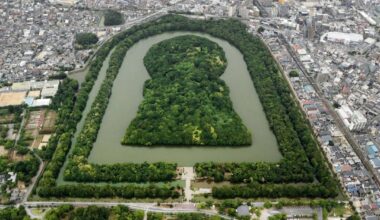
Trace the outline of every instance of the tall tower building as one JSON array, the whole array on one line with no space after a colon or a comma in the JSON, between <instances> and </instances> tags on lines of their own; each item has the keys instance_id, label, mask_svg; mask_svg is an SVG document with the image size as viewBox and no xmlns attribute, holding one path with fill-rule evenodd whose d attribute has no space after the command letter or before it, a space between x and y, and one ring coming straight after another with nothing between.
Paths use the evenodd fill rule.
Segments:
<instances>
[{"instance_id":1,"label":"tall tower building","mask_svg":"<svg viewBox=\"0 0 380 220\"><path fill-rule=\"evenodd\" d=\"M315 32L316 28L315 21L313 18L314 17L309 16L311 17L308 17L305 21L305 27L304 25L305 31L305 37L312 41L313 40L315 36Z\"/></svg>"}]
</instances>

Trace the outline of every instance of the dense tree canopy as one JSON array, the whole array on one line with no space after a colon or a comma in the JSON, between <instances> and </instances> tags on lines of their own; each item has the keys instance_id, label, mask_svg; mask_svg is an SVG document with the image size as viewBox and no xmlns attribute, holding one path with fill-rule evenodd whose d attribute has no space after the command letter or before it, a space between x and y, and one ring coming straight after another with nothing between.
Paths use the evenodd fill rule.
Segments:
<instances>
[{"instance_id":1,"label":"dense tree canopy","mask_svg":"<svg viewBox=\"0 0 380 220\"><path fill-rule=\"evenodd\" d=\"M176 168L176 164L161 162L153 164L136 164L128 163L108 165L93 164L89 164L87 160L97 136L98 131L112 91L112 86L127 51L132 44L130 38L135 35L139 35L140 31L131 35L131 37L122 39L111 55L106 75L106 79L103 81L100 89L85 120L84 125L78 137L64 174L65 180L83 182L98 182L102 181L123 182L136 182L159 181L171 181L175 175Z\"/></svg>"},{"instance_id":2,"label":"dense tree canopy","mask_svg":"<svg viewBox=\"0 0 380 220\"><path fill-rule=\"evenodd\" d=\"M120 205L113 207L92 206L75 208L71 205L62 205L55 208L50 209L46 214L44 218L46 220L62 220L66 219L71 220L144 220L144 212L140 210L132 210L126 206ZM176 220L221 220L220 216L209 216L204 214L196 213L186 213L172 214L174 213L167 214L152 212L148 212L147 217L148 220L163 220L167 219Z\"/></svg>"},{"instance_id":3,"label":"dense tree canopy","mask_svg":"<svg viewBox=\"0 0 380 220\"><path fill-rule=\"evenodd\" d=\"M180 195L178 191L173 187L169 187L165 185L161 186L157 185L142 185L126 184L121 186L111 185L100 185L78 184L68 184L66 185L62 185L51 187L43 187L39 188L38 192L39 196L44 197L54 197L59 198L63 197L82 198L115 198L115 197L128 199L137 198L160 198L164 199L171 198L178 198Z\"/></svg>"},{"instance_id":4,"label":"dense tree canopy","mask_svg":"<svg viewBox=\"0 0 380 220\"><path fill-rule=\"evenodd\" d=\"M293 70L289 72L289 77L298 77L299 75L299 73L295 70Z\"/></svg>"},{"instance_id":5,"label":"dense tree canopy","mask_svg":"<svg viewBox=\"0 0 380 220\"><path fill-rule=\"evenodd\" d=\"M287 218L286 214L276 214L274 215L269 217L269 220L286 220Z\"/></svg>"},{"instance_id":6,"label":"dense tree canopy","mask_svg":"<svg viewBox=\"0 0 380 220\"><path fill-rule=\"evenodd\" d=\"M29 183L31 179L35 176L38 170L39 166L39 162L37 158L33 156L28 156L28 158L22 161L19 161L12 166L14 166L13 169L16 173L17 171L17 179L24 182Z\"/></svg>"},{"instance_id":7,"label":"dense tree canopy","mask_svg":"<svg viewBox=\"0 0 380 220\"><path fill-rule=\"evenodd\" d=\"M44 219L49 220L61 220L65 219L74 220L144 220L144 215L143 211L134 211L130 209L126 206L119 205L111 208L98 206L92 206L75 208L70 205L63 205L52 209L48 211L44 218Z\"/></svg>"},{"instance_id":8,"label":"dense tree canopy","mask_svg":"<svg viewBox=\"0 0 380 220\"><path fill-rule=\"evenodd\" d=\"M122 144L153 145L169 144L184 145L247 145L251 143L251 135L238 115L234 112L231 100L229 98L229 90L224 81L218 78L223 74L227 64L223 49L215 43L205 38L191 35L185 35L166 40L155 45L150 49L144 59L144 63L152 78L146 81L144 87L144 99L138 110L137 117L130 123Z\"/></svg>"},{"instance_id":9,"label":"dense tree canopy","mask_svg":"<svg viewBox=\"0 0 380 220\"><path fill-rule=\"evenodd\" d=\"M98 42L98 38L95 34L91 33L77 33L75 37L75 43L83 47L86 47L97 43Z\"/></svg>"},{"instance_id":10,"label":"dense tree canopy","mask_svg":"<svg viewBox=\"0 0 380 220\"><path fill-rule=\"evenodd\" d=\"M97 104L107 102L112 86L113 81L118 72L123 57L131 44L130 38L126 38L126 36L133 33L138 34L142 33L135 28L131 29L116 36L112 39L104 44L97 52L95 59L91 61L88 73L85 80L81 85L79 92L75 94L79 84L74 80L68 78L63 81L56 96L53 101L52 108L58 110L57 128L55 134L49 141L48 146L38 153L46 160L51 159L48 164L43 175L38 184L37 192L40 197L81 197L85 198L92 197L102 198L107 197L134 198L132 197L143 198L149 197L154 198L167 198L171 197L176 198L180 195L176 188L165 185L159 185L155 186L149 185L144 186L124 185L123 187L103 185L105 186L96 186L84 184L76 185L61 185L57 186L55 179L58 177L61 166L62 167L71 144L71 139L76 128L76 124L81 118L90 92L96 80L104 61L110 52L112 48L123 41L124 43L116 49L112 56L107 74L107 79L102 86L102 91L95 101ZM161 180L171 180L175 174L176 164L157 163L156 165L146 164L126 164L106 165L92 164L96 170L84 170L80 168L88 167L86 158L90 152L99 125L98 120L101 120L103 114L99 114L100 108L93 108L86 121L86 127L82 132L84 135L79 138L78 143L75 148L74 157L78 156L83 159L69 164L69 169L72 176L79 174L76 178L80 181L110 181L117 182L121 181L138 182ZM149 23L138 28L141 29L154 25L153 23ZM100 104L104 107L107 105Z\"/></svg>"},{"instance_id":11,"label":"dense tree canopy","mask_svg":"<svg viewBox=\"0 0 380 220\"><path fill-rule=\"evenodd\" d=\"M337 183L331 175L312 133L299 108L296 104L285 81L279 73L276 65L266 47L260 39L248 33L244 24L234 20L192 20L179 16L169 15L148 23L134 27L117 35L100 48L90 66L89 72L78 94L73 98L72 93L68 93L67 99L62 97L56 101L62 104L59 108L59 114L63 121L57 129L56 138L49 145L49 149L57 149L40 182L38 192L41 197L90 197L101 198L118 196L124 198L143 198L151 195L162 198L178 197L179 193L170 187L126 185L122 187L105 185L97 186L86 184L56 186L55 182L59 169L70 146L70 142L65 138L71 136L86 104L89 92L94 84L103 62L111 50L115 47L105 79L89 113L70 158L68 168L74 181L77 177L81 181L88 177L92 182L100 181L109 176L117 177L120 168L124 166L140 167L140 164L125 164L107 165L89 164L87 159L95 140L112 91L112 84L117 74L126 51L136 42L144 38L167 31L195 31L204 32L226 40L238 48L243 54L249 71L272 130L276 136L280 151L285 158L279 163L209 164L202 163L197 166L197 170L202 176L223 179L228 173L230 182L241 182L246 184L220 187L213 188L213 196L219 198L244 197L242 198L261 197L333 197L337 195ZM172 164L165 164L168 173L173 173ZM167 172L161 172L163 180L167 178ZM79 177L75 176L78 171L83 172ZM276 184L302 182L302 184ZM45 156L50 159L50 150ZM120 182L116 177L112 182ZM121 181L130 181L125 179Z\"/></svg>"},{"instance_id":12,"label":"dense tree canopy","mask_svg":"<svg viewBox=\"0 0 380 220\"><path fill-rule=\"evenodd\" d=\"M30 220L30 218L27 214L24 207L22 206L18 207L20 208L7 207L9 208L0 209L0 219L3 220Z\"/></svg>"},{"instance_id":13,"label":"dense tree canopy","mask_svg":"<svg viewBox=\"0 0 380 220\"><path fill-rule=\"evenodd\" d=\"M124 22L124 18L122 14L119 12L112 10L108 10L104 12L104 25L106 26L119 25L123 23Z\"/></svg>"}]
</instances>

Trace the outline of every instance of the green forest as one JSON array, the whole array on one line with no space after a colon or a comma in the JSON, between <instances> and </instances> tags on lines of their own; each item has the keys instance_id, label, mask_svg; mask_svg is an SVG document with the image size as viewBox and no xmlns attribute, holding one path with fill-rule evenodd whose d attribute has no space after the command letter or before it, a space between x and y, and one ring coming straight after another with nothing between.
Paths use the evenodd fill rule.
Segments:
<instances>
[{"instance_id":1,"label":"green forest","mask_svg":"<svg viewBox=\"0 0 380 220\"><path fill-rule=\"evenodd\" d=\"M335 197L339 193L336 180L331 174L310 128L291 94L288 86L282 77L271 55L262 41L246 31L246 26L238 21L234 20L194 20L174 15L169 15L147 23L134 27L117 35L107 42L97 51L96 56L92 61L85 81L76 95L75 92L78 88L77 83L66 80L59 92L59 96L53 102L53 107L58 109L59 121L56 131L56 135L50 139L48 146L39 153L44 159L49 161L42 178L38 183L37 194L42 197L58 197L103 198L110 197L131 198L135 197L142 198L152 195L156 198L176 198L180 195L179 190L168 186L127 184L123 187L106 185L96 186L88 184L56 185L55 180L70 148L74 148L72 153L69 157L69 165L65 171L65 178L82 182L100 182L104 180L114 182L168 181L172 179L176 164L149 164L149 170L143 164L117 164L109 165L88 163L87 158L91 151L111 94L113 82L117 74L127 50L136 42L147 37L169 31L193 31L204 32L227 41L235 46L242 52L250 74L272 130L276 136L280 150L284 158L278 163L200 163L196 165L197 176L212 180L221 181L226 180L240 185L235 185L213 188L212 197L222 199L240 197L245 198L268 197L306 197L310 198L321 197ZM112 48L116 48L111 56L110 63L106 77L88 115L75 145L71 146L71 139L76 128L76 124L81 118L90 92L104 61ZM121 172L125 178L117 179ZM149 177L141 179L145 175Z\"/></svg>"},{"instance_id":2,"label":"green forest","mask_svg":"<svg viewBox=\"0 0 380 220\"><path fill-rule=\"evenodd\" d=\"M144 83L144 100L140 105L136 117L128 127L122 143L136 145L247 145L251 144L251 135L238 115L234 112L232 103L229 97L229 88L219 77L223 74L227 64L223 49L215 43L205 38L192 35L185 35L163 41L153 46L144 58L144 64L152 78Z\"/></svg>"},{"instance_id":3,"label":"green forest","mask_svg":"<svg viewBox=\"0 0 380 220\"><path fill-rule=\"evenodd\" d=\"M122 15L120 12L112 10L108 10L104 12L104 25L106 26L121 25L124 21L123 13Z\"/></svg>"},{"instance_id":4,"label":"green forest","mask_svg":"<svg viewBox=\"0 0 380 220\"><path fill-rule=\"evenodd\" d=\"M98 38L94 33L77 33L75 37L75 42L77 50L78 49L86 49L93 45L97 43L99 39Z\"/></svg>"},{"instance_id":5,"label":"green forest","mask_svg":"<svg viewBox=\"0 0 380 220\"><path fill-rule=\"evenodd\" d=\"M76 208L71 205L61 205L48 211L44 218L46 220L60 220L64 219L73 220L144 220L144 211L140 210L132 210L126 206L118 205L119 206L109 207L94 206L82 207ZM162 213L148 212L147 217L148 220L162 220L166 219L177 220L221 220L222 218L215 216L208 216L204 214L194 213L185 213L171 214L167 215Z\"/></svg>"},{"instance_id":6,"label":"green forest","mask_svg":"<svg viewBox=\"0 0 380 220\"><path fill-rule=\"evenodd\" d=\"M8 207L1 209L0 210L0 219L3 220L29 220L31 219L28 215L26 211L24 206L20 206L17 208L12 207Z\"/></svg>"}]
</instances>

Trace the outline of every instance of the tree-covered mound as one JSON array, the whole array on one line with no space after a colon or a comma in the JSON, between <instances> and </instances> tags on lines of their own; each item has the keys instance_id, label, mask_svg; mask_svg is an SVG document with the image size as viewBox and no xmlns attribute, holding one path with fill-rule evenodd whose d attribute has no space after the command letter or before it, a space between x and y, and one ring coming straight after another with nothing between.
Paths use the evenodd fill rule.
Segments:
<instances>
[{"instance_id":1,"label":"tree-covered mound","mask_svg":"<svg viewBox=\"0 0 380 220\"><path fill-rule=\"evenodd\" d=\"M94 33L77 33L75 37L75 43L76 49L86 49L97 43L99 39L98 38Z\"/></svg>"},{"instance_id":2,"label":"tree-covered mound","mask_svg":"<svg viewBox=\"0 0 380 220\"><path fill-rule=\"evenodd\" d=\"M120 25L124 23L124 19L123 14L117 11L112 10L108 10L104 12L104 25L107 26Z\"/></svg>"},{"instance_id":3,"label":"tree-covered mound","mask_svg":"<svg viewBox=\"0 0 380 220\"><path fill-rule=\"evenodd\" d=\"M143 145L245 145L251 144L251 135L243 123L241 119L233 109L232 103L229 97L229 89L223 80L219 78L224 72L227 62L223 49L215 43L205 38L192 35L185 35L163 41L153 46L144 58L144 64L152 79L145 81L143 94L144 99L139 107L137 115L128 127L122 143L124 144Z\"/></svg>"}]
</instances>

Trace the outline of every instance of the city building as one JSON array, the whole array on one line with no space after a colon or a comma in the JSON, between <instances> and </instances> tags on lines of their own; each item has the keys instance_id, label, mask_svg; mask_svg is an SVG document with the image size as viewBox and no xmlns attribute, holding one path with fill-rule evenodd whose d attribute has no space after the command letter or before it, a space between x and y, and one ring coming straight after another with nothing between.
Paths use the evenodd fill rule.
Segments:
<instances>
[{"instance_id":1,"label":"city building","mask_svg":"<svg viewBox=\"0 0 380 220\"><path fill-rule=\"evenodd\" d=\"M334 32L329 32L322 35L320 41L322 42L329 41L338 43L349 44L357 44L363 41L363 35L359 34L352 33Z\"/></svg>"},{"instance_id":2,"label":"city building","mask_svg":"<svg viewBox=\"0 0 380 220\"><path fill-rule=\"evenodd\" d=\"M353 111L351 110L349 106L345 105L342 105L337 111L338 114L342 119L345 125L352 131L359 131L366 127L367 120L361 112L357 110Z\"/></svg>"}]
</instances>

